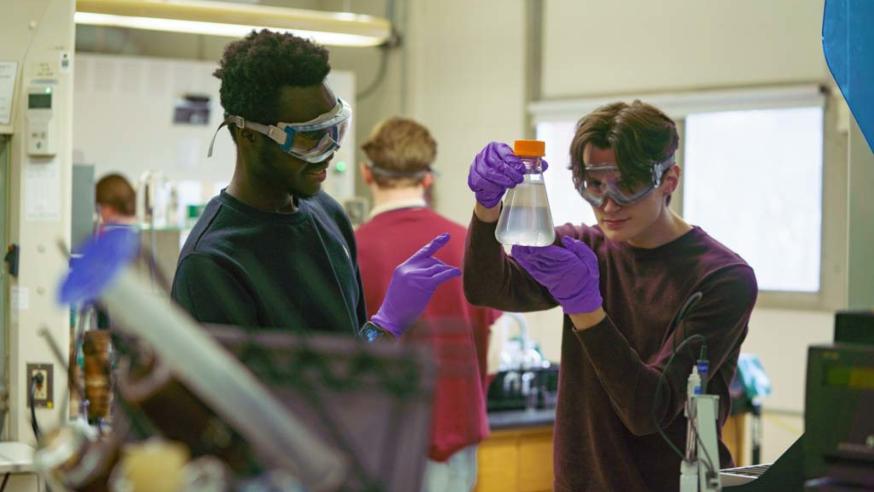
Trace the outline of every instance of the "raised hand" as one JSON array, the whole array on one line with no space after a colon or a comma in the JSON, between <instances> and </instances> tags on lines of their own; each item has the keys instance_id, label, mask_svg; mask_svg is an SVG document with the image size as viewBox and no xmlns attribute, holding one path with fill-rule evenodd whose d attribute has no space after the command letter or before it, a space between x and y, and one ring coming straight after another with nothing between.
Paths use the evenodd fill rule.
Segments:
<instances>
[{"instance_id":1,"label":"raised hand","mask_svg":"<svg viewBox=\"0 0 874 492\"><path fill-rule=\"evenodd\" d=\"M599 288L599 267L596 255L586 244L570 237L562 237L562 247L554 245L543 247L514 246L511 253L518 263L539 283L548 289L553 298L560 304L566 314L589 313L601 307L603 303Z\"/></svg>"},{"instance_id":2,"label":"raised hand","mask_svg":"<svg viewBox=\"0 0 874 492\"><path fill-rule=\"evenodd\" d=\"M376 314L370 320L386 331L396 336L402 335L413 321L417 319L426 306L437 287L444 282L461 274L460 269L448 265L432 256L449 241L450 235L446 232L436 237L405 261L395 268L383 302Z\"/></svg>"}]
</instances>

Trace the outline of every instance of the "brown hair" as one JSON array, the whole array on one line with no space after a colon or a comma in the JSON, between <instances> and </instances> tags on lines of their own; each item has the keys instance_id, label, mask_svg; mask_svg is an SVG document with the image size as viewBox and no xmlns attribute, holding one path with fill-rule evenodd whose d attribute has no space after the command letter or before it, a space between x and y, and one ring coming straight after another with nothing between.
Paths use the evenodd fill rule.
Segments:
<instances>
[{"instance_id":1,"label":"brown hair","mask_svg":"<svg viewBox=\"0 0 874 492\"><path fill-rule=\"evenodd\" d=\"M370 162L375 181L381 187L400 187L418 184L427 172L431 171L431 165L436 158L437 144L427 128L413 120L400 117L392 117L377 125L371 134L361 147Z\"/></svg>"},{"instance_id":2,"label":"brown hair","mask_svg":"<svg viewBox=\"0 0 874 492\"><path fill-rule=\"evenodd\" d=\"M96 185L96 201L98 205L110 207L120 214L127 216L133 216L136 212L136 195L135 191L126 178L119 174L108 174L101 178Z\"/></svg>"},{"instance_id":3,"label":"brown hair","mask_svg":"<svg viewBox=\"0 0 874 492\"><path fill-rule=\"evenodd\" d=\"M583 156L585 147L589 144L602 149L614 149L622 180L629 184L637 184L651 180L653 164L664 160L674 154L679 144L679 137L675 122L658 108L635 99L630 105L623 102L616 102L599 107L578 121L575 134L570 146L571 162L570 166L575 184L582 182L584 168Z\"/></svg>"}]
</instances>

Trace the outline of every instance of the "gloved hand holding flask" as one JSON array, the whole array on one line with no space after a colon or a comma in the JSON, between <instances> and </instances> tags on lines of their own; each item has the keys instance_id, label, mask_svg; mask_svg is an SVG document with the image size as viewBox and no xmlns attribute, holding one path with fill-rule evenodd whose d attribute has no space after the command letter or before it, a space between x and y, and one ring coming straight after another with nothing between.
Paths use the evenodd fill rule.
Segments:
<instances>
[{"instance_id":1,"label":"gloved hand holding flask","mask_svg":"<svg viewBox=\"0 0 874 492\"><path fill-rule=\"evenodd\" d=\"M525 166L520 158L514 154L512 149L508 145L498 142L492 142L487 145L476 155L469 169L468 184L470 189L475 193L476 199L479 203L488 208L493 208L500 202L506 190L523 182L526 171ZM541 165L544 172L547 168L548 164L544 160Z\"/></svg>"},{"instance_id":2,"label":"gloved hand holding flask","mask_svg":"<svg viewBox=\"0 0 874 492\"><path fill-rule=\"evenodd\" d=\"M397 337L403 334L413 321L417 319L426 306L437 287L444 282L461 274L460 269L448 265L432 256L449 241L450 235L445 233L438 236L395 268L382 305L370 321L383 330Z\"/></svg>"},{"instance_id":3,"label":"gloved hand holding flask","mask_svg":"<svg viewBox=\"0 0 874 492\"><path fill-rule=\"evenodd\" d=\"M593 251L584 243L573 238L565 236L561 238L562 246L553 245L542 247L514 246L511 253L518 263L539 283L548 289L553 298L560 304L566 314L590 313L601 307L603 302L600 292L598 259Z\"/></svg>"}]
</instances>

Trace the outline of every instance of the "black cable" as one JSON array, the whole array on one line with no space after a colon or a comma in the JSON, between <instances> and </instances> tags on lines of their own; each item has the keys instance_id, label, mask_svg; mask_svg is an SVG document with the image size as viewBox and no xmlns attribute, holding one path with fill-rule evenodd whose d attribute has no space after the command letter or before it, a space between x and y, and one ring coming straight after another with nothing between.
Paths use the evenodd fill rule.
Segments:
<instances>
[{"instance_id":1,"label":"black cable","mask_svg":"<svg viewBox=\"0 0 874 492\"><path fill-rule=\"evenodd\" d=\"M660 374L655 393L651 410L651 417L656 428L661 436L681 459L684 458L683 454L670 440L664 432L659 420L656 416L656 411L661 393L661 388L664 383L664 375L677 353L679 348L681 348L692 339L696 336L700 337L700 335L695 335L684 340L678 346L676 340L680 337L674 336L673 338L671 356ZM680 324L688 315L701 299L703 295L699 290L689 296L670 322L666 337L672 337L675 331ZM663 339L662 344L666 343L668 339Z\"/></svg>"},{"instance_id":2,"label":"black cable","mask_svg":"<svg viewBox=\"0 0 874 492\"><path fill-rule=\"evenodd\" d=\"M716 474L717 472L714 468L713 461L698 432L698 426L697 413L693 412L689 412L692 416L692 430L698 445L703 449L707 461L705 463L711 476ZM706 371L699 371L701 378L701 393L704 394L706 392L707 384L710 378L710 373L709 362L707 358L707 346L706 341L702 344L696 364L697 365L703 362L707 363Z\"/></svg>"},{"instance_id":3,"label":"black cable","mask_svg":"<svg viewBox=\"0 0 874 492\"><path fill-rule=\"evenodd\" d=\"M35 409L35 394L37 382L37 377L33 377L31 381L30 390L28 396L28 400L30 408L32 421L31 423L32 429L37 440L40 438L41 434L40 428L37 419Z\"/></svg>"},{"instance_id":4,"label":"black cable","mask_svg":"<svg viewBox=\"0 0 874 492\"><path fill-rule=\"evenodd\" d=\"M710 378L710 373L709 362L707 358L707 346L705 342L701 348L698 360L696 364L699 368L699 373L701 377L701 395L706 393L707 384ZM693 430L699 444L704 450L707 461L708 468L711 474L715 473L712 459L710 456L708 451L701 440L698 428L697 414L694 414L693 425ZM701 366L702 362L706 363L706 370L702 371Z\"/></svg>"},{"instance_id":5,"label":"black cable","mask_svg":"<svg viewBox=\"0 0 874 492\"><path fill-rule=\"evenodd\" d=\"M701 335L697 334L693 334L681 342L672 353L661 373L658 380L651 410L651 418L657 430L661 436L673 451L682 459L685 459L683 454L670 439L665 432L656 414L657 406L665 380L665 374L676 356L684 346L692 341L699 339L706 344L706 339Z\"/></svg>"},{"instance_id":6,"label":"black cable","mask_svg":"<svg viewBox=\"0 0 874 492\"><path fill-rule=\"evenodd\" d=\"M660 375L651 411L651 415L654 423L660 435L674 452L683 460L685 460L685 456L674 444L665 433L663 428L658 421L655 411L661 390L665 380L665 374L675 357L686 344L699 339L702 341L702 346L700 351L699 360L706 360L706 338L699 334L693 334L684 340L676 347ZM693 438L704 452L706 461L703 461L710 475L715 477L716 473L713 461L698 432L698 425L697 414L693 411L689 411ZM705 381L710 372L702 376L702 388L705 388Z\"/></svg>"},{"instance_id":7,"label":"black cable","mask_svg":"<svg viewBox=\"0 0 874 492\"><path fill-rule=\"evenodd\" d=\"M3 479L2 484L0 484L0 492L4 491L7 485L10 476L10 472L6 472Z\"/></svg>"},{"instance_id":8,"label":"black cable","mask_svg":"<svg viewBox=\"0 0 874 492\"><path fill-rule=\"evenodd\" d=\"M400 36L395 27L396 23L395 18L395 4L394 0L388 0L386 7L386 17L389 21L391 25L390 39L378 47L381 54L376 76L372 82L365 88L356 94L356 99L360 101L372 95L382 83L387 73L387 63L390 50L400 45Z\"/></svg>"},{"instance_id":9,"label":"black cable","mask_svg":"<svg viewBox=\"0 0 874 492\"><path fill-rule=\"evenodd\" d=\"M703 449L706 461L704 462L708 470L711 475L715 475L718 474L713 465L713 461L709 454L709 452L705 446L702 440L698 431L698 424L697 415L695 414L692 418L692 427L695 438L700 448Z\"/></svg>"},{"instance_id":10,"label":"black cable","mask_svg":"<svg viewBox=\"0 0 874 492\"><path fill-rule=\"evenodd\" d=\"M360 101L368 97L380 86L384 79L387 71L388 48L384 47L380 47L380 59L376 77L367 87L356 94L356 99Z\"/></svg>"},{"instance_id":11,"label":"black cable","mask_svg":"<svg viewBox=\"0 0 874 492\"><path fill-rule=\"evenodd\" d=\"M758 398L753 398L752 407L752 463L757 464L761 463L761 442L762 422L761 424L762 406Z\"/></svg>"}]
</instances>

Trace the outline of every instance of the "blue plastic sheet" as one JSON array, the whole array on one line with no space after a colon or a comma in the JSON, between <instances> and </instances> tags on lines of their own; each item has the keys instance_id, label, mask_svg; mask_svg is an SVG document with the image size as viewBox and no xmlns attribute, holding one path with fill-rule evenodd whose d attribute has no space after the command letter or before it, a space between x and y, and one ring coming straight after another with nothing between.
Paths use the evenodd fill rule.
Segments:
<instances>
[{"instance_id":1,"label":"blue plastic sheet","mask_svg":"<svg viewBox=\"0 0 874 492\"><path fill-rule=\"evenodd\" d=\"M72 263L70 271L62 281L58 294L58 301L63 304L70 304L88 302L97 299L112 282L123 268L135 260L139 251L139 235L134 229L125 227L108 230L102 234L87 241L81 249L81 257Z\"/></svg>"},{"instance_id":2,"label":"blue plastic sheet","mask_svg":"<svg viewBox=\"0 0 874 492\"><path fill-rule=\"evenodd\" d=\"M828 67L838 85L870 148L874 151L874 0L826 0L823 18L822 36L823 50Z\"/></svg>"}]
</instances>

